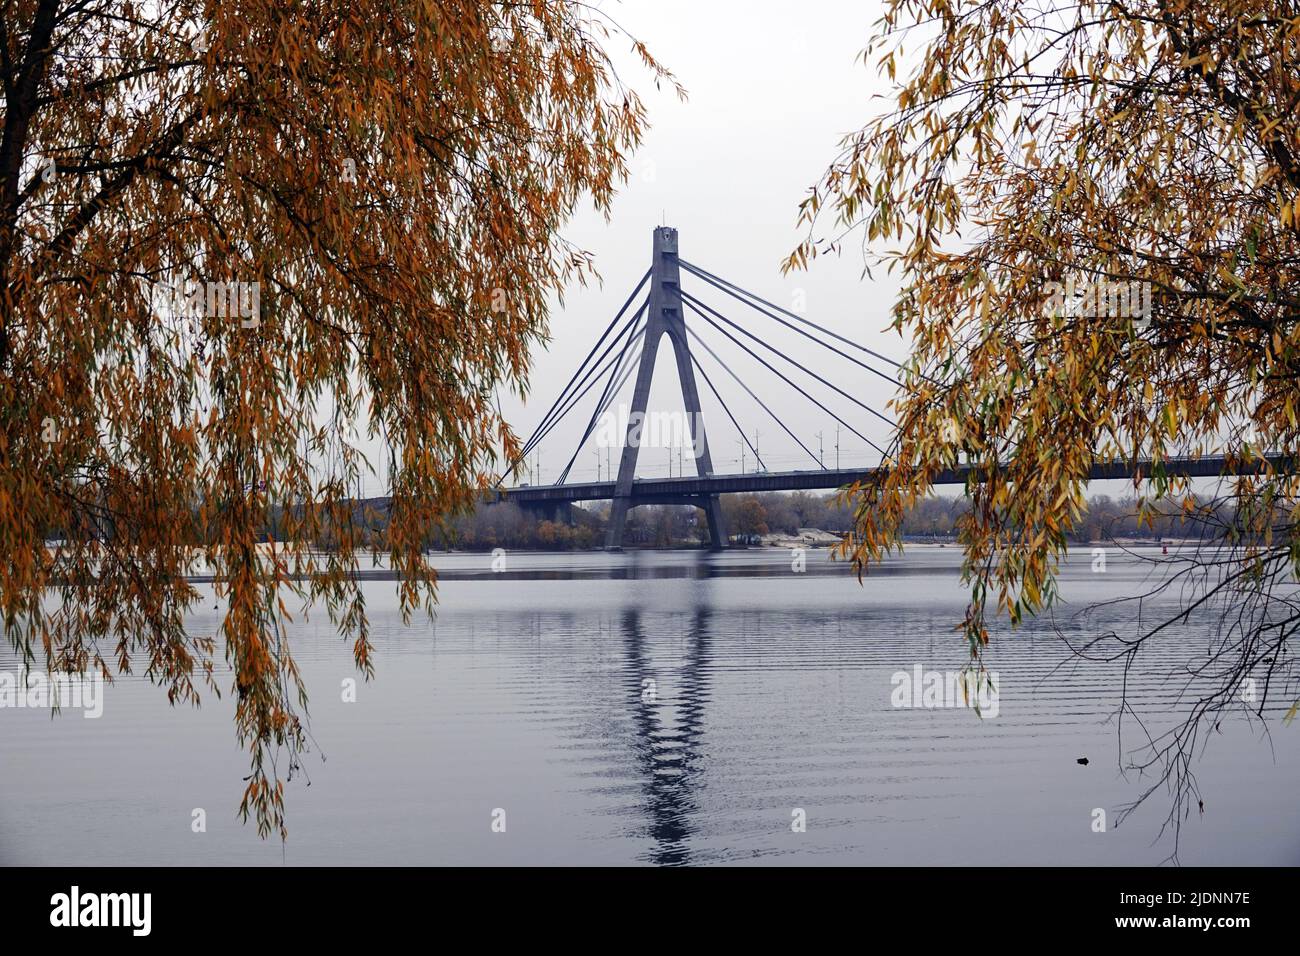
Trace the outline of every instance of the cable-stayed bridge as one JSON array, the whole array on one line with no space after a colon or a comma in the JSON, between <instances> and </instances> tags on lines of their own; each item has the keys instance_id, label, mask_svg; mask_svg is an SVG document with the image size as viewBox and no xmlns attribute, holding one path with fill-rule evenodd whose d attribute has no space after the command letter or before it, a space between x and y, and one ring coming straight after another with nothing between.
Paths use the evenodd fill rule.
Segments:
<instances>
[{"instance_id":1,"label":"cable-stayed bridge","mask_svg":"<svg viewBox=\"0 0 1300 956\"><path fill-rule=\"evenodd\" d=\"M683 504L699 506L707 517L712 547L721 549L727 541L718 495L728 493L833 489L869 478L879 467L829 468L769 404L686 321L686 313L756 361L798 395L885 458L884 448L804 388L814 381L851 404L859 417L865 414L894 427L888 417L681 287L682 272L736 303L850 363L897 386L900 363L768 301L678 256L678 230L663 226L654 230L652 264L526 441L519 459L503 477L502 497L555 520L575 501L606 500L613 502L605 547L620 549L628 510L641 504ZM659 345L666 338L675 356L686 431L696 475L661 478L635 477L643 431L655 413L646 413ZM770 471L692 347L693 342L805 453L815 467L807 470ZM602 382L600 392L576 447L552 485L503 485L520 463ZM635 371L636 379L622 438L617 474L602 482L569 482L569 477L580 452L608 414L615 398ZM715 474L696 372L720 407L756 463L754 473ZM1239 464L1221 455L1163 459L1162 470L1170 476L1214 477ZM1151 474L1150 462L1098 461L1091 467L1090 480L1127 479ZM938 475L937 484L966 484L971 469L960 465ZM1291 467L1289 458L1266 454L1246 468ZM627 314L644 290L646 294L639 307Z\"/></svg>"}]
</instances>

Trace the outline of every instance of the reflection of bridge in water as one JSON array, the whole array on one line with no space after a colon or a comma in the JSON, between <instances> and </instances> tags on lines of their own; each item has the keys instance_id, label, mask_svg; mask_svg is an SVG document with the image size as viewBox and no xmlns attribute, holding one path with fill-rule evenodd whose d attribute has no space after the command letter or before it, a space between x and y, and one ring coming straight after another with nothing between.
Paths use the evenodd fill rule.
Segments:
<instances>
[{"instance_id":1,"label":"reflection of bridge in water","mask_svg":"<svg viewBox=\"0 0 1300 956\"><path fill-rule=\"evenodd\" d=\"M653 839L652 862L658 865L681 865L689 862L688 838L696 831L691 818L699 809L696 796L700 786L704 710L709 698L710 610L699 606L692 614L687 637L689 645L670 697L650 662L640 609L626 609L621 622L625 651L625 684L633 725L633 748L637 766L641 776L648 835ZM671 708L673 724L666 720Z\"/></svg>"},{"instance_id":2,"label":"reflection of bridge in water","mask_svg":"<svg viewBox=\"0 0 1300 956\"><path fill-rule=\"evenodd\" d=\"M573 502L609 499L612 505L605 547L620 549L628 510L643 504L688 504L704 510L714 549L724 547L727 537L718 496L727 493L834 489L873 478L880 467L826 468L824 462L698 333L707 329L722 337L885 458L886 450L836 413L738 336L746 337L770 357L799 371L805 384L817 383L894 429L889 418L746 328L681 288L682 271L747 308L747 314L762 316L850 363L897 386L899 363L772 303L708 271L679 258L677 230L665 226L654 230L652 264L524 445L521 456L502 478L502 483L602 379L605 384L575 450L553 485L501 487L497 493L540 517L564 521ZM696 476L640 479L635 475L659 344L666 337L675 356L686 424ZM771 472L690 346L694 340L817 466L815 470ZM580 452L634 370L637 374L617 472L604 481L568 483L569 474ZM715 475L695 376L697 371L758 465L755 473ZM1271 455L1245 462L1238 456L1167 458L1159 466L1164 475L1207 478L1274 467L1293 471L1289 457ZM1097 461L1090 469L1088 480L1139 479L1153 474L1151 461ZM965 484L972 476L969 466L957 466L938 475L936 484ZM624 316L648 282L645 301L624 322ZM686 308L703 324L686 325ZM885 372L871 362L893 366Z\"/></svg>"}]
</instances>

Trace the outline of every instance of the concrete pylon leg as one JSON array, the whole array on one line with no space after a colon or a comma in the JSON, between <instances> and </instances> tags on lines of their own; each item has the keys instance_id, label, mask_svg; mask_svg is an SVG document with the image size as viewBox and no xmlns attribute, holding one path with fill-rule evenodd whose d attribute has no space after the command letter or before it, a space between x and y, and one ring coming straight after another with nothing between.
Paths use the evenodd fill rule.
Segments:
<instances>
[{"instance_id":1,"label":"concrete pylon leg","mask_svg":"<svg viewBox=\"0 0 1300 956\"><path fill-rule=\"evenodd\" d=\"M627 512L629 508L629 499L616 497L612 502L610 518L606 538L605 550L617 551L622 549Z\"/></svg>"},{"instance_id":2,"label":"concrete pylon leg","mask_svg":"<svg viewBox=\"0 0 1300 956\"><path fill-rule=\"evenodd\" d=\"M727 534L718 495L708 495L702 505L707 518L710 535L710 549L716 551L725 549L727 545Z\"/></svg>"}]
</instances>

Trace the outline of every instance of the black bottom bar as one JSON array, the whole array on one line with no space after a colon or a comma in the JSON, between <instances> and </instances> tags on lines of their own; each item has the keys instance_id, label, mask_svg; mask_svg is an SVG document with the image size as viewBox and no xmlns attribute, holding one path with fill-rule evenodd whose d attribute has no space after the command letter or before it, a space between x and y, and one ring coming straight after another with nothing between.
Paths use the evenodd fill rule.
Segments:
<instances>
[{"instance_id":1,"label":"black bottom bar","mask_svg":"<svg viewBox=\"0 0 1300 956\"><path fill-rule=\"evenodd\" d=\"M805 941L847 933L864 942L910 938L916 945L1003 945L1018 940L1125 940L1184 944L1195 937L1230 946L1262 932L1275 939L1294 924L1294 871L1289 869L736 869L389 869L31 869L9 872L4 893L7 939L35 934L89 941L190 943L195 941L267 943L358 940L370 944L414 938L448 944L467 931L472 939L496 942L503 936L606 939L614 928L645 944L682 938L689 925L712 925L733 942L751 935L771 945L774 936Z\"/></svg>"}]
</instances>

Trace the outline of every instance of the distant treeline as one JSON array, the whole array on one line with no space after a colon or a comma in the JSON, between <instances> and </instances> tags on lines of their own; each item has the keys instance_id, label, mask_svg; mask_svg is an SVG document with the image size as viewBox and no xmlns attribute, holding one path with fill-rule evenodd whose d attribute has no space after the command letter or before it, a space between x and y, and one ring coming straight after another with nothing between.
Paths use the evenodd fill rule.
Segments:
<instances>
[{"instance_id":1,"label":"distant treeline","mask_svg":"<svg viewBox=\"0 0 1300 956\"><path fill-rule=\"evenodd\" d=\"M516 505L507 502L486 505L451 522L452 533L447 540L430 544L435 547L449 547L467 550L489 550L496 547L526 549L563 550L601 547L610 513L608 502L595 503L587 508L574 507L572 524L536 520ZM795 535L801 529L815 529L840 535L853 529L852 510L838 501L834 493L823 494L771 492L720 496L728 534L733 537L776 534ZM1086 511L1069 539L1082 543L1112 538L1159 539L1169 537L1198 536L1203 520L1176 513L1158 516L1149 524L1140 520L1136 500L1097 496L1090 499ZM629 511L624 544L645 547L701 547L709 541L704 512L691 506L645 505ZM935 497L920 503L903 522L902 534L912 539L953 539L957 534L958 522L968 506L964 498ZM1215 521L1225 520L1221 510Z\"/></svg>"},{"instance_id":2,"label":"distant treeline","mask_svg":"<svg viewBox=\"0 0 1300 956\"><path fill-rule=\"evenodd\" d=\"M540 520L513 503L484 503L471 513L459 515L444 523L447 531L433 535L425 543L429 549L488 550L499 547L527 550L582 550L603 546L610 508L608 501L572 509L571 521ZM748 540L767 535L797 535L800 529L815 529L833 534L847 534L854 526L852 511L834 493L774 492L720 496L728 536ZM1137 501L1099 496L1091 498L1070 539L1082 543L1113 538L1150 539L1193 537L1200 535L1208 519L1194 513L1185 515L1175 508L1147 523L1139 518ZM684 548L705 546L709 538L704 513L693 506L645 505L629 511L623 543L633 547ZM921 502L903 521L902 534L909 539L949 540L956 537L960 520L968 505L964 498L934 497ZM387 516L385 499L357 500L352 513L362 544L382 547ZM283 510L273 507L265 533L282 541L286 531ZM1231 510L1220 506L1212 517L1217 529L1234 524ZM337 538L326 530L314 544L323 548L337 547ZM98 537L112 537L116 529L110 525L82 531ZM46 538L66 537L65 530L50 528Z\"/></svg>"},{"instance_id":3,"label":"distant treeline","mask_svg":"<svg viewBox=\"0 0 1300 956\"><path fill-rule=\"evenodd\" d=\"M608 502L593 503L589 508L574 507L572 524L533 520L526 511L508 502L489 504L451 522L454 533L445 545L468 550L489 550L496 547L528 549L580 549L603 546L610 508ZM785 533L794 534L800 528L817 528L831 532L845 532L852 527L851 511L835 504L830 496L824 497L799 492L720 496L727 532L731 537ZM702 511L692 506L669 505L644 505L629 511L623 543L628 546L653 547L699 547L708 543L708 525Z\"/></svg>"}]
</instances>

